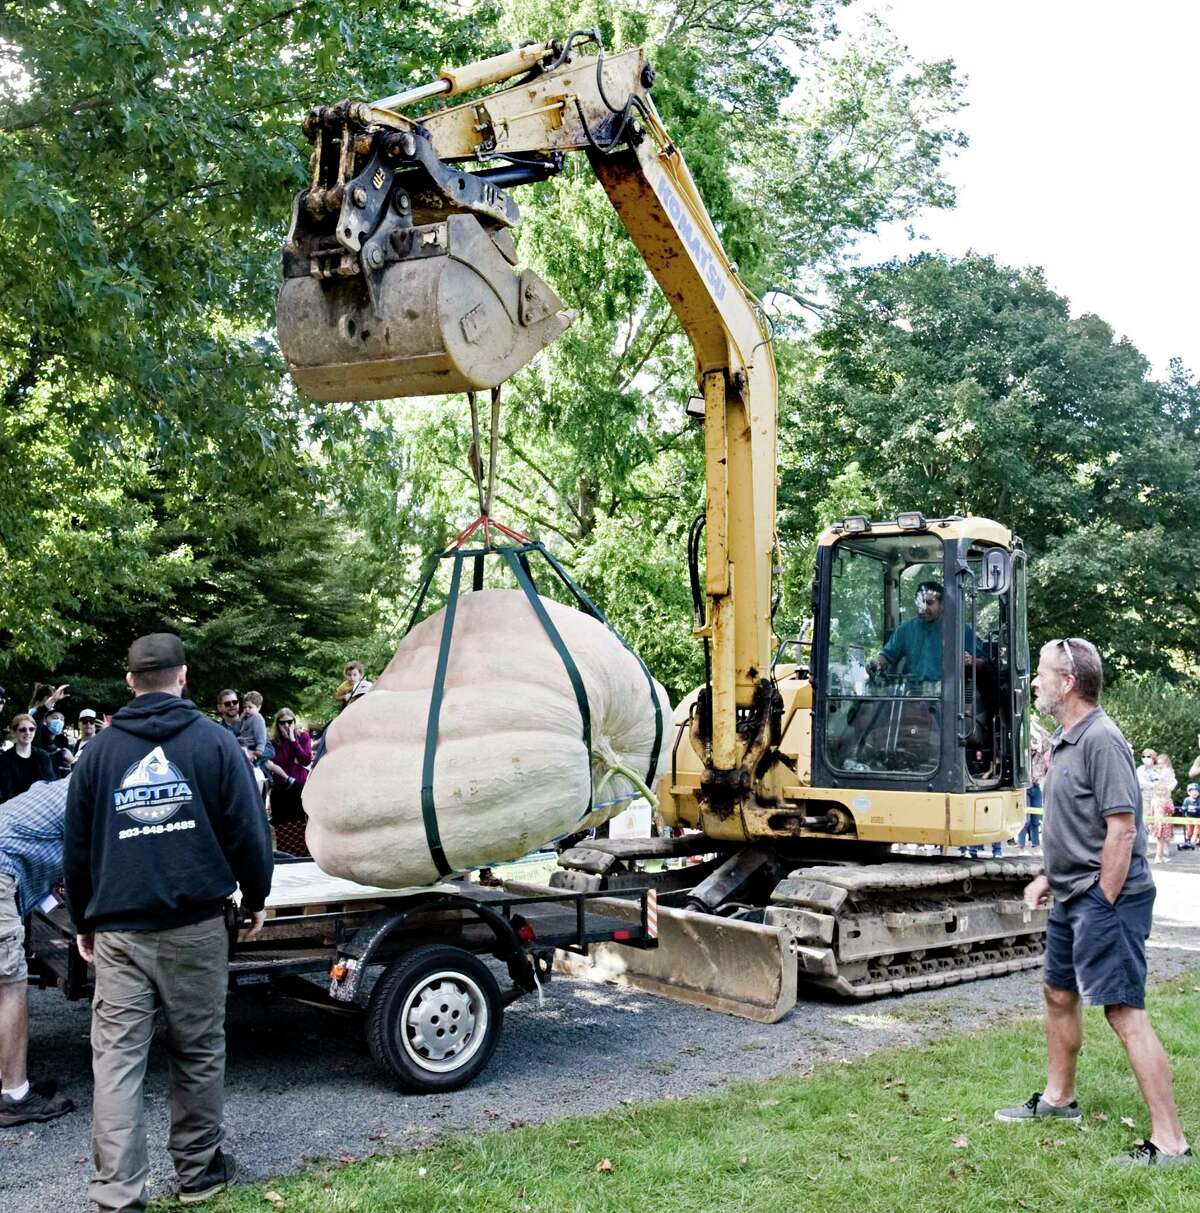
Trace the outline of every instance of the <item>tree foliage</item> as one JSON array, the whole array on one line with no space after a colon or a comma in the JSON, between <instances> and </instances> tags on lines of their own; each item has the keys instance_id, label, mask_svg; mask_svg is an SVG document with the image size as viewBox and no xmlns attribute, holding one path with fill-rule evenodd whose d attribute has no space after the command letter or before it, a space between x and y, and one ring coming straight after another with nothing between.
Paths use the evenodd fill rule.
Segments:
<instances>
[{"instance_id":1,"label":"tree foliage","mask_svg":"<svg viewBox=\"0 0 1200 1213\"><path fill-rule=\"evenodd\" d=\"M287 390L271 333L278 253L292 195L303 182L305 161L296 121L315 102L379 91L426 71L429 60L459 59L479 49L470 15L453 5L409 4L397 16L361 2L240 3L202 8L132 0L61 0L54 4L12 2L0 9L0 255L6 275L0 302L0 634L15 655L53 664L91 630L93 613L112 607L114 593L132 609L154 591L162 570L146 560L159 523L146 498L162 491L169 516L202 526L216 496L299 492L312 501L320 488L319 468L303 456L306 445L354 422L349 410L324 409Z\"/></svg>"},{"instance_id":2,"label":"tree foliage","mask_svg":"<svg viewBox=\"0 0 1200 1213\"><path fill-rule=\"evenodd\" d=\"M1170 756L1178 783L1173 796L1178 803L1185 795L1189 769L1197 760L1200 744L1197 732L1200 727L1193 689L1178 686L1160 679L1134 676L1122 678L1119 683L1105 690L1102 702L1104 708L1113 718L1138 753L1147 746Z\"/></svg>"},{"instance_id":3,"label":"tree foliage","mask_svg":"<svg viewBox=\"0 0 1200 1213\"><path fill-rule=\"evenodd\" d=\"M611 49L644 42L658 71L654 100L687 162L731 256L747 282L762 293L803 295L854 238L884 222L951 199L941 177L946 154L962 139L950 123L960 104L960 87L949 65L913 65L878 25L856 40L836 40L835 6L817 3L611 6L513 3L503 17L514 40L599 24ZM523 260L543 274L580 318L541 358L506 385L497 516L547 538L676 697L700 680L701 654L692 638L685 561L686 528L703 505L703 463L699 432L686 419L683 406L695 390L694 353L582 157L564 175L524 192L518 241ZM403 468L411 496L386 471L368 492L378 541L412 561L441 525L441 534L474 511L466 454L470 440L461 399L429 403L398 402L381 407L366 440L376 452L390 430L396 451L387 467ZM784 394L794 394L807 358L793 318L783 314L776 323L776 350ZM822 158L837 165L805 192L795 185ZM821 104L797 105L790 98L819 80ZM362 436L348 440L346 459L360 469L378 463L352 453ZM402 517L391 503L404 498Z\"/></svg>"},{"instance_id":4,"label":"tree foliage","mask_svg":"<svg viewBox=\"0 0 1200 1213\"><path fill-rule=\"evenodd\" d=\"M786 473L784 495L798 506L793 525L808 535L821 522L819 485L836 483L850 464L858 466L862 491L883 513L918 508L929 514L976 513L1001 520L1022 536L1031 555L1031 626L1036 636L1086 635L1117 669L1177 671L1200 639L1200 600L1182 572L1200 556L1200 443L1197 438L1196 388L1178 366L1167 385L1151 380L1145 359L1095 315L1071 316L1068 301L1050 290L1038 270L1009 268L981 255L954 260L924 255L839 275L827 321L815 339L820 352L816 373L788 422L796 455Z\"/></svg>"},{"instance_id":5,"label":"tree foliage","mask_svg":"<svg viewBox=\"0 0 1200 1213\"><path fill-rule=\"evenodd\" d=\"M878 24L852 40L838 34L834 0L719 0L709 5L505 0L495 6L424 0L388 10L356 0L283 0L198 9L132 0L17 1L0 12L0 244L9 287L0 298L0 637L5 677L52 668L81 680L119 669L127 638L148 626L179 626L192 647L195 684L203 698L220 682L256 681L272 697L306 691L315 706L348 647L377 664L397 639L422 556L472 515L466 412L462 399L326 407L290 390L271 335L278 249L308 155L297 122L312 103L371 96L425 80L441 64L480 58L523 40L598 25L610 50L645 43L660 73L654 96L746 281L760 294L806 299L860 233L950 201L944 159L962 139L953 123L962 91L950 64L914 64ZM582 315L570 332L506 388L498 514L546 538L677 695L699 678L683 564L684 533L703 500L702 453L682 406L694 387L693 356L678 326L581 156L563 176L522 191L521 252ZM794 413L811 360L793 313L778 316L775 341L787 408Z\"/></svg>"}]
</instances>

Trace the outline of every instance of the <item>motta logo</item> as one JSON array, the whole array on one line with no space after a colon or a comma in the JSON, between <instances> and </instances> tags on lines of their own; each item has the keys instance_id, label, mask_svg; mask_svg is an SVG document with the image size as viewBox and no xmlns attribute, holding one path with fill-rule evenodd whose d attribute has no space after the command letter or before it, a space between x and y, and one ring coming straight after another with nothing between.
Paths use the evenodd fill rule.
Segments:
<instances>
[{"instance_id":1,"label":"motta logo","mask_svg":"<svg viewBox=\"0 0 1200 1213\"><path fill-rule=\"evenodd\" d=\"M381 168L377 168L372 180L373 189L379 190L383 185L386 179L385 171Z\"/></svg>"},{"instance_id":2,"label":"motta logo","mask_svg":"<svg viewBox=\"0 0 1200 1213\"><path fill-rule=\"evenodd\" d=\"M192 804L193 793L184 775L167 757L160 745L127 770L114 794L114 809L141 823L156 824L169 820L183 807Z\"/></svg>"}]
</instances>

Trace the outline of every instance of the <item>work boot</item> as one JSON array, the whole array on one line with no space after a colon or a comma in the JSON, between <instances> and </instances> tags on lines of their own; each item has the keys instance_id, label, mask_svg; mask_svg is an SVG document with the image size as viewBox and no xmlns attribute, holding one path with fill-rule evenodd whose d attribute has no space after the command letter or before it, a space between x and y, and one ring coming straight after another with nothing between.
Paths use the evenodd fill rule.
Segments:
<instances>
[{"instance_id":1,"label":"work boot","mask_svg":"<svg viewBox=\"0 0 1200 1213\"><path fill-rule=\"evenodd\" d=\"M68 1113L75 1108L71 1100L53 1093L45 1093L46 1084L31 1084L30 1089L23 1099L15 1100L11 1096L0 1094L0 1127L11 1127L27 1123L50 1121Z\"/></svg>"},{"instance_id":2,"label":"work boot","mask_svg":"<svg viewBox=\"0 0 1200 1213\"><path fill-rule=\"evenodd\" d=\"M1050 1104L1042 1099L1042 1093L1036 1091L1023 1105L996 1110L995 1119L1002 1122L1016 1122L1043 1119L1060 1119L1075 1123L1082 1122L1082 1114L1077 1101L1073 1100L1067 1105L1058 1106Z\"/></svg>"},{"instance_id":3,"label":"work boot","mask_svg":"<svg viewBox=\"0 0 1200 1213\"><path fill-rule=\"evenodd\" d=\"M1121 1166L1171 1168L1187 1165L1193 1162L1193 1155L1190 1148L1181 1154L1166 1154L1147 1139L1130 1152L1118 1156L1109 1160L1110 1165Z\"/></svg>"},{"instance_id":4,"label":"work boot","mask_svg":"<svg viewBox=\"0 0 1200 1213\"><path fill-rule=\"evenodd\" d=\"M178 1196L181 1203L188 1204L203 1202L222 1191L235 1179L237 1171L236 1159L218 1149L214 1155L203 1176L196 1182L180 1189Z\"/></svg>"}]
</instances>

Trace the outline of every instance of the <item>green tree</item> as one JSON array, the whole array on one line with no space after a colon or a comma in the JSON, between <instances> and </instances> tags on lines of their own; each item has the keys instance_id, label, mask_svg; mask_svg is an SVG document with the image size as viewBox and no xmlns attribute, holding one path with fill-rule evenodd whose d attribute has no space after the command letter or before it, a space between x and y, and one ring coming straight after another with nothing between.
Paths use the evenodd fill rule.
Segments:
<instances>
[{"instance_id":1,"label":"green tree","mask_svg":"<svg viewBox=\"0 0 1200 1213\"><path fill-rule=\"evenodd\" d=\"M297 121L312 103L378 95L529 38L598 24L611 50L644 42L660 72L655 98L745 279L755 290L803 296L859 232L949 200L941 165L955 145L959 86L949 66L911 64L878 26L847 46L835 41L837 4L822 0L694 6L507 1L494 7L425 0L391 11L356 0L190 9L130 0L68 0L51 7L19 0L0 11L0 245L10 286L0 301L0 640L12 668L94 669L147 618L175 619L214 667L237 671L261 654L265 689L318 685L338 642L294 601L259 629L230 603L254 603L266 560L238 523L243 505L271 537L270 508L295 501L297 518L337 518L368 596L372 625L360 655L380 660L398 634L421 555L470 516L463 400L324 407L289 388L271 334L278 250L308 154ZM696 680L681 539L703 498L699 443L682 410L694 382L691 350L581 156L567 174L523 191L522 260L540 269L582 318L560 342L507 386L499 512L548 539L676 688ZM795 320L781 314L775 336L786 392L796 392Z\"/></svg>"},{"instance_id":2,"label":"green tree","mask_svg":"<svg viewBox=\"0 0 1200 1213\"><path fill-rule=\"evenodd\" d=\"M787 470L784 489L798 533L809 535L823 522L822 489L853 461L882 512L919 508L930 514L977 513L997 518L1022 536L1031 555L1031 626L1037 636L1084 635L1094 640L1116 670L1176 671L1200 638L1200 601L1182 571L1200 557L1200 446L1197 441L1196 387L1178 367L1168 385L1154 382L1145 359L1095 315L1072 318L1067 300L1051 291L1037 270L1009 268L981 255L954 260L924 255L839 275L827 322L815 339L820 352L816 376L788 421L789 442L797 453Z\"/></svg>"},{"instance_id":3,"label":"green tree","mask_svg":"<svg viewBox=\"0 0 1200 1213\"><path fill-rule=\"evenodd\" d=\"M306 158L297 123L310 105L347 95L375 95L429 71L428 64L497 49L488 30L493 11L483 5L475 15L452 3L412 3L395 12L357 0L189 7L142 0L66 0L52 5L19 1L0 7L0 249L5 283L0 308L0 647L50 665L60 660L100 608L153 595L161 571L145 559L157 525L143 490L168 484L178 518L202 526L210 497L296 491L315 497L318 469L303 454L312 436L354 423L355 410L322 408L288 390L271 334L278 262L291 196L303 183Z\"/></svg>"},{"instance_id":4,"label":"green tree","mask_svg":"<svg viewBox=\"0 0 1200 1213\"><path fill-rule=\"evenodd\" d=\"M156 572L133 600L121 596L98 604L89 615L89 629L50 670L56 683L70 683L72 699L63 707L69 715L86 705L113 711L129 698L123 679L127 647L136 635L168 629L183 637L188 656L188 691L203 709L211 709L218 689L228 686L262 691L269 712L286 702L322 720L333 712L332 690L340 680L343 662L354 655L377 666L386 656L377 646L378 601L369 576L374 556L338 515L317 510L299 494L286 494L269 501L231 502L214 511L204 526L192 527L165 513L167 498L161 493L138 503L157 523L144 542L143 557ZM48 677L45 666L8 657L0 676L16 703L35 682Z\"/></svg>"}]
</instances>

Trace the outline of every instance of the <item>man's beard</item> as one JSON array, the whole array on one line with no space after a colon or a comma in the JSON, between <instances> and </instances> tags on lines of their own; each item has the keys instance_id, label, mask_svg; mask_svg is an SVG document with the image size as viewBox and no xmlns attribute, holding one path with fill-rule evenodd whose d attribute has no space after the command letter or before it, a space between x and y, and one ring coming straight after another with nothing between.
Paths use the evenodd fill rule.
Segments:
<instances>
[{"instance_id":1,"label":"man's beard","mask_svg":"<svg viewBox=\"0 0 1200 1213\"><path fill-rule=\"evenodd\" d=\"M1062 721L1061 713L1065 705L1065 701L1061 696L1056 699L1051 697L1048 691L1038 691L1035 700L1035 706L1038 711L1049 715L1056 720Z\"/></svg>"}]
</instances>

